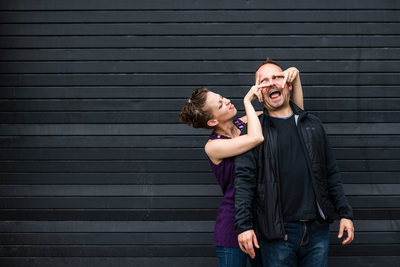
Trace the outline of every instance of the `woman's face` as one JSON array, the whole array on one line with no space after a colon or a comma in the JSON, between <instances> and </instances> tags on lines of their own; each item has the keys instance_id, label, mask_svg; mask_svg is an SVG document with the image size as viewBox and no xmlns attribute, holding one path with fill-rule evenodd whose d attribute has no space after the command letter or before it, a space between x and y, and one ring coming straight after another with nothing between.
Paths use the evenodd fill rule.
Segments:
<instances>
[{"instance_id":1,"label":"woman's face","mask_svg":"<svg viewBox=\"0 0 400 267\"><path fill-rule=\"evenodd\" d=\"M210 91L210 92L207 93L207 97L205 105L205 108L211 111L213 115L213 120L217 120L219 122L223 122L228 120L232 120L232 119L237 113L237 111L235 107L230 101L230 100L225 98L220 95Z\"/></svg>"}]
</instances>

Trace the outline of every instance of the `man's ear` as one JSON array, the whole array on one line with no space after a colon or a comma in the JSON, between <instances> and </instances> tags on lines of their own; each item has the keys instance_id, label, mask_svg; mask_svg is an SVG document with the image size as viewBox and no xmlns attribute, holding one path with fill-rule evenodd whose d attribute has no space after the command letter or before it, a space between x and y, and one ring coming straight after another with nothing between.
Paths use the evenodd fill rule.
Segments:
<instances>
[{"instance_id":1,"label":"man's ear","mask_svg":"<svg viewBox=\"0 0 400 267\"><path fill-rule=\"evenodd\" d=\"M212 119L214 120L209 120L207 121L207 125L211 127L216 127L214 126L218 125L218 120Z\"/></svg>"},{"instance_id":2,"label":"man's ear","mask_svg":"<svg viewBox=\"0 0 400 267\"><path fill-rule=\"evenodd\" d=\"M292 91L293 88L292 83L288 83L288 87L289 91Z\"/></svg>"}]
</instances>

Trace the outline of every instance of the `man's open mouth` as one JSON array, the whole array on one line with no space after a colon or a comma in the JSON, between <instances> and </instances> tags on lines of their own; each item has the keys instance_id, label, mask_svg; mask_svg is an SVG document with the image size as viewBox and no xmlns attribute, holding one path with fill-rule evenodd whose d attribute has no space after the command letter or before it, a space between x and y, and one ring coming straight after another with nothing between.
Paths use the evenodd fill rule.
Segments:
<instances>
[{"instance_id":1,"label":"man's open mouth","mask_svg":"<svg viewBox=\"0 0 400 267\"><path fill-rule=\"evenodd\" d=\"M269 97L273 100L277 98L281 95L281 92L278 90L273 90L269 93Z\"/></svg>"}]
</instances>

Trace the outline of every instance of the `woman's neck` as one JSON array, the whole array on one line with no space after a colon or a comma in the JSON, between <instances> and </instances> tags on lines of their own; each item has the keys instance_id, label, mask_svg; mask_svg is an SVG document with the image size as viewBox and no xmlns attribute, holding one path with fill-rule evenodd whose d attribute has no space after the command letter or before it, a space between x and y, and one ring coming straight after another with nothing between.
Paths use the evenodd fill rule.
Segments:
<instances>
[{"instance_id":1,"label":"woman's neck","mask_svg":"<svg viewBox=\"0 0 400 267\"><path fill-rule=\"evenodd\" d=\"M223 124L219 124L217 128L215 130L216 133L232 138L236 137L240 135L240 131L232 121L229 121Z\"/></svg>"}]
</instances>

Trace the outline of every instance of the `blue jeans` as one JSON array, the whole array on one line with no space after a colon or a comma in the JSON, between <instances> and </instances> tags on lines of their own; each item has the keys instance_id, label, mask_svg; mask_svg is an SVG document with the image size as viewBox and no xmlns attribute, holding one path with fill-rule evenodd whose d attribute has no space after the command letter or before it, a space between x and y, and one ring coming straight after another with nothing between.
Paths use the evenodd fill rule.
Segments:
<instances>
[{"instance_id":1,"label":"blue jeans","mask_svg":"<svg viewBox=\"0 0 400 267\"><path fill-rule=\"evenodd\" d=\"M261 260L260 262L260 257L257 257L258 253L256 251L256 258L253 260L240 250L240 248L234 248L217 246L216 249L219 261L219 267L246 267L247 258L248 260L249 258L250 266L255 267L261 267L262 265Z\"/></svg>"},{"instance_id":2,"label":"blue jeans","mask_svg":"<svg viewBox=\"0 0 400 267\"><path fill-rule=\"evenodd\" d=\"M328 266L329 234L329 224L321 224L316 221L312 221L310 222L290 222L285 225L285 229L288 239L287 241L281 240L267 241L260 244L263 266L273 267L274 266L280 266L322 267Z\"/></svg>"},{"instance_id":3,"label":"blue jeans","mask_svg":"<svg viewBox=\"0 0 400 267\"><path fill-rule=\"evenodd\" d=\"M216 249L219 261L219 267L246 267L247 255L238 248L234 248L218 246L217 245Z\"/></svg>"}]
</instances>

